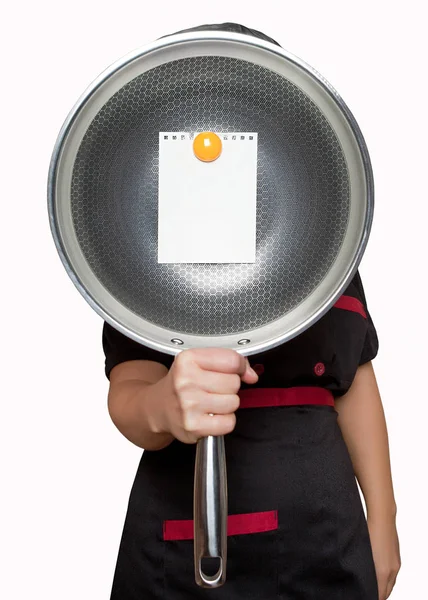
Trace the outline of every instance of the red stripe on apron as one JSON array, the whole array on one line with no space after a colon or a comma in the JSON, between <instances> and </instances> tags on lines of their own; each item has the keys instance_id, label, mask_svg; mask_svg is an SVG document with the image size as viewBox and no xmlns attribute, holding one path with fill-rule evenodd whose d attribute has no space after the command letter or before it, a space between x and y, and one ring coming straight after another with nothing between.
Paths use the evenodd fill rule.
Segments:
<instances>
[{"instance_id":1,"label":"red stripe on apron","mask_svg":"<svg viewBox=\"0 0 428 600\"><path fill-rule=\"evenodd\" d=\"M274 530L278 528L278 516L277 511L267 511L263 512L258 512L242 514L229 515L227 519L227 536L264 532ZM193 530L194 524L193 520L166 520L163 524L163 540L190 540L194 538L194 532Z\"/></svg>"},{"instance_id":2,"label":"red stripe on apron","mask_svg":"<svg viewBox=\"0 0 428 600\"><path fill-rule=\"evenodd\" d=\"M313 386L300 386L302 387L278 388L252 388L239 390L240 404L239 408L252 408L291 405L318 404L334 406L334 397L331 391L321 387Z\"/></svg>"},{"instance_id":3,"label":"red stripe on apron","mask_svg":"<svg viewBox=\"0 0 428 600\"><path fill-rule=\"evenodd\" d=\"M365 318L368 318L366 313L363 305L359 299L349 296L342 295L336 302L333 307L347 310L359 313Z\"/></svg>"}]
</instances>

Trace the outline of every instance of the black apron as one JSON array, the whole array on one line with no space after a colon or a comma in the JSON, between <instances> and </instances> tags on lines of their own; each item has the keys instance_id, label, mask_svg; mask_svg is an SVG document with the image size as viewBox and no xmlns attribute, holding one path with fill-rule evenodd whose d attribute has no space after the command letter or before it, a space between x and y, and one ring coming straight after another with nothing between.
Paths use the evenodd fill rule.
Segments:
<instances>
[{"instance_id":1,"label":"black apron","mask_svg":"<svg viewBox=\"0 0 428 600\"><path fill-rule=\"evenodd\" d=\"M175 441L161 451L144 451L132 489L113 582L111 600L181 600L213 598L217 600L253 599L258 600L378 600L378 589L367 525L350 457L341 433L331 392L317 386L286 389L267 388L240 392L241 406L236 413L237 421L234 431L225 437L228 480L228 545L226 582L221 588L203 589L195 583L193 549L193 490L195 446ZM288 402L305 402L299 405L281 405L281 398L286 393Z\"/></svg>"}]
</instances>

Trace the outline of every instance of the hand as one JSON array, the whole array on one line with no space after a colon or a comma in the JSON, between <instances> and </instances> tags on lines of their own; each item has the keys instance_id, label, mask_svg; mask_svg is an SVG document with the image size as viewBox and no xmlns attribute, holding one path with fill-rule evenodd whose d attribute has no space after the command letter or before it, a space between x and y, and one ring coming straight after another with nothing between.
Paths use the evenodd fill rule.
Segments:
<instances>
[{"instance_id":1,"label":"hand","mask_svg":"<svg viewBox=\"0 0 428 600\"><path fill-rule=\"evenodd\" d=\"M379 600L386 600L390 595L395 583L397 575L401 566L401 561L398 536L396 528L395 519L377 518L368 516L367 520L376 572L378 582L379 596Z\"/></svg>"},{"instance_id":2,"label":"hand","mask_svg":"<svg viewBox=\"0 0 428 600\"><path fill-rule=\"evenodd\" d=\"M183 443L195 443L202 437L224 435L233 431L236 424L235 412L239 406L240 400L237 394L243 381L250 384L258 381L258 376L251 368L247 359L232 349L220 348L200 348L184 350L177 355L167 375L168 391L164 400L165 404L162 411L163 428Z\"/></svg>"}]
</instances>

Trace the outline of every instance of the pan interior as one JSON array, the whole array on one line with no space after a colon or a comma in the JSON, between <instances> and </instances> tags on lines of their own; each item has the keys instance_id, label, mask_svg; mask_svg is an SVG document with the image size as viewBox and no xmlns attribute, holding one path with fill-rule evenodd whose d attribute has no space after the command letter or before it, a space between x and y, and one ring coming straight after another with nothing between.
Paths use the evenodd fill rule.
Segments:
<instances>
[{"instance_id":1,"label":"pan interior","mask_svg":"<svg viewBox=\"0 0 428 600\"><path fill-rule=\"evenodd\" d=\"M216 56L200 56L175 60L147 71L126 84L107 101L92 120L80 145L74 164L71 185L71 212L78 243L95 277L122 305L143 319L161 327L188 334L217 336L255 329L272 322L292 310L310 294L325 277L338 254L347 230L350 206L350 188L348 168L338 139L329 122L310 98L295 84L267 68L236 58ZM258 131L256 262L251 264L157 264L158 151L159 131L203 131Z\"/></svg>"}]
</instances>

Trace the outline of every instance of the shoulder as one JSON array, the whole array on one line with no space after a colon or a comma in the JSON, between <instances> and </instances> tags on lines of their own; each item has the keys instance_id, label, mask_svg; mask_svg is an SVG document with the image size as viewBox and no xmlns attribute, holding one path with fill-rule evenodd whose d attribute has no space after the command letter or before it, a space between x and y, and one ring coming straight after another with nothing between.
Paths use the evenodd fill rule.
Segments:
<instances>
[{"instance_id":1,"label":"shoulder","mask_svg":"<svg viewBox=\"0 0 428 600\"><path fill-rule=\"evenodd\" d=\"M357 270L354 276L344 291L332 307L333 315L335 309L353 312L357 313L366 320L367 318L367 308L365 295L361 278L359 271Z\"/></svg>"}]
</instances>

